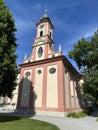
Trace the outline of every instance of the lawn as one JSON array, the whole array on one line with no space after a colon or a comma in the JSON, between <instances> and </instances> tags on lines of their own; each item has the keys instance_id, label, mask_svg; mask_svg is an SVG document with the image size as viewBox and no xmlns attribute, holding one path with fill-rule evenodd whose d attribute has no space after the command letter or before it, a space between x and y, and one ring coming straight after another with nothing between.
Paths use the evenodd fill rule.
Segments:
<instances>
[{"instance_id":1,"label":"lawn","mask_svg":"<svg viewBox=\"0 0 98 130\"><path fill-rule=\"evenodd\" d=\"M27 118L12 117L6 116L0 116L0 130L61 130L54 125L43 121L41 121L35 120Z\"/></svg>"}]
</instances>

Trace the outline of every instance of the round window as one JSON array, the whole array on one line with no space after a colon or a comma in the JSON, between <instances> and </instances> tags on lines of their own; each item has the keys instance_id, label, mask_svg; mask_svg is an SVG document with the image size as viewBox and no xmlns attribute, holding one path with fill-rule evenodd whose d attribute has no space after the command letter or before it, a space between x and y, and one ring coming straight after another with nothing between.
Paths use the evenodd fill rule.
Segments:
<instances>
[{"instance_id":1,"label":"round window","mask_svg":"<svg viewBox=\"0 0 98 130\"><path fill-rule=\"evenodd\" d=\"M41 24L40 29L43 29L44 27L44 25L42 25Z\"/></svg>"},{"instance_id":2,"label":"round window","mask_svg":"<svg viewBox=\"0 0 98 130\"><path fill-rule=\"evenodd\" d=\"M41 74L41 70L38 70L37 73L40 74Z\"/></svg>"},{"instance_id":3,"label":"round window","mask_svg":"<svg viewBox=\"0 0 98 130\"><path fill-rule=\"evenodd\" d=\"M28 70L25 74L26 77L29 77L31 74Z\"/></svg>"},{"instance_id":4,"label":"round window","mask_svg":"<svg viewBox=\"0 0 98 130\"><path fill-rule=\"evenodd\" d=\"M52 75L53 74L56 72L56 69L54 68L50 68L49 71Z\"/></svg>"}]
</instances>

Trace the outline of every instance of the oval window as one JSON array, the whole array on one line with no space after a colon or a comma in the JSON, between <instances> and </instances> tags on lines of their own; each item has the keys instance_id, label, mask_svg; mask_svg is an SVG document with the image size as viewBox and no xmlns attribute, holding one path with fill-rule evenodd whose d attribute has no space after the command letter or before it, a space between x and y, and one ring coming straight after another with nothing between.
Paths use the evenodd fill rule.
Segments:
<instances>
[{"instance_id":1,"label":"oval window","mask_svg":"<svg viewBox=\"0 0 98 130\"><path fill-rule=\"evenodd\" d=\"M44 27L44 25L42 25L41 24L40 29L43 29Z\"/></svg>"},{"instance_id":2,"label":"oval window","mask_svg":"<svg viewBox=\"0 0 98 130\"><path fill-rule=\"evenodd\" d=\"M38 57L41 57L43 53L43 48L41 46L38 50Z\"/></svg>"},{"instance_id":3,"label":"oval window","mask_svg":"<svg viewBox=\"0 0 98 130\"><path fill-rule=\"evenodd\" d=\"M52 58L56 57L54 56L56 55L52 55Z\"/></svg>"},{"instance_id":4,"label":"oval window","mask_svg":"<svg viewBox=\"0 0 98 130\"><path fill-rule=\"evenodd\" d=\"M29 77L30 76L30 72L28 70L25 74L26 77Z\"/></svg>"},{"instance_id":5,"label":"oval window","mask_svg":"<svg viewBox=\"0 0 98 130\"><path fill-rule=\"evenodd\" d=\"M37 73L40 74L41 74L41 70L38 70Z\"/></svg>"},{"instance_id":6,"label":"oval window","mask_svg":"<svg viewBox=\"0 0 98 130\"><path fill-rule=\"evenodd\" d=\"M56 69L54 68L50 68L49 71L52 75L53 74L56 72Z\"/></svg>"}]
</instances>

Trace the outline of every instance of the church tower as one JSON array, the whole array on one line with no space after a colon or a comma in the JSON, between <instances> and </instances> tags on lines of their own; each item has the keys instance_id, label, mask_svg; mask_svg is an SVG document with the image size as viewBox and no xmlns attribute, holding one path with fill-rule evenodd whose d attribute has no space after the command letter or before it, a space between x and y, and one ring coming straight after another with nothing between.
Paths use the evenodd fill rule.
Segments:
<instances>
[{"instance_id":1,"label":"church tower","mask_svg":"<svg viewBox=\"0 0 98 130\"><path fill-rule=\"evenodd\" d=\"M54 48L53 33L54 27L52 23L50 18L49 17L47 13L47 10L45 10L45 13L40 20L36 25L36 30L37 34L36 32L36 37L34 41L33 47L33 51L31 56L29 58L25 58L24 62L26 63L29 62L41 60L54 57L60 55L61 55L61 51L57 52L58 53L54 52Z\"/></svg>"},{"instance_id":2,"label":"church tower","mask_svg":"<svg viewBox=\"0 0 98 130\"><path fill-rule=\"evenodd\" d=\"M78 82L81 76L75 69L72 65L66 58L66 57L62 55L61 48L61 46L59 46L59 51L57 52L54 51L54 47L53 34L54 27L47 13L46 9L44 14L40 20L36 25L36 36L34 41L33 48L31 56L27 58L25 55L24 64L20 64L21 71L20 72L20 81L18 98L17 109L19 111L35 111L37 115L38 114L54 115L63 116L66 111L77 110L75 109L80 109L79 102L77 94Z\"/></svg>"},{"instance_id":3,"label":"church tower","mask_svg":"<svg viewBox=\"0 0 98 130\"><path fill-rule=\"evenodd\" d=\"M52 23L51 22L50 18L49 18L46 10L45 9L45 13L44 15L36 25L37 29L37 32L34 45L33 44L34 50L36 55L34 60L36 60L34 61L48 58L48 54L50 50L50 52L55 51L53 50L54 48L53 35L53 31L54 27Z\"/></svg>"}]
</instances>

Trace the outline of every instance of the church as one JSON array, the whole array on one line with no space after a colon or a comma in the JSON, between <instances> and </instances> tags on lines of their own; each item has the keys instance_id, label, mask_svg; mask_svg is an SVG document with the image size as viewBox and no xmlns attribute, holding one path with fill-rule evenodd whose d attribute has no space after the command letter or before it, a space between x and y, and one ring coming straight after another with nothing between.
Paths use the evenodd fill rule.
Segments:
<instances>
[{"instance_id":1,"label":"church","mask_svg":"<svg viewBox=\"0 0 98 130\"><path fill-rule=\"evenodd\" d=\"M68 60L62 53L61 46L59 46L59 48L58 52L55 52L54 49L55 45L53 39L54 26L51 21L50 17L48 15L46 9L44 14L40 20L36 25L36 37L35 37L31 56L29 57L24 56L24 63L20 64L20 75L19 77L20 81L18 95L17 107L17 111L26 112L33 111L37 114L44 115L61 116L64 117L65 113L69 111L78 110L80 110L79 93L79 83L81 76L79 73Z\"/></svg>"}]
</instances>

